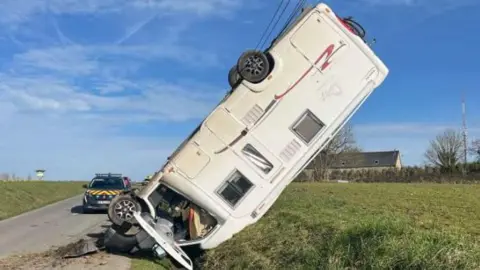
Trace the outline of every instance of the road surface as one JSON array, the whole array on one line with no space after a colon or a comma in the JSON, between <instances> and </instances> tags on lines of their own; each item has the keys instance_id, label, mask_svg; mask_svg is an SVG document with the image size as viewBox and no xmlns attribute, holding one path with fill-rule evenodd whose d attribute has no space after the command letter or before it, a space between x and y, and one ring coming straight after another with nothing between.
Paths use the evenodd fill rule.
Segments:
<instances>
[{"instance_id":1,"label":"road surface","mask_svg":"<svg viewBox=\"0 0 480 270\"><path fill-rule=\"evenodd\" d=\"M91 214L82 214L81 204L83 195L79 195L74 197L18 216L6 220L0 221L0 258L20 253L27 253L42 252L56 246L62 246L70 243L93 232L98 232L103 224L107 224L108 218L105 213Z\"/></svg>"}]
</instances>

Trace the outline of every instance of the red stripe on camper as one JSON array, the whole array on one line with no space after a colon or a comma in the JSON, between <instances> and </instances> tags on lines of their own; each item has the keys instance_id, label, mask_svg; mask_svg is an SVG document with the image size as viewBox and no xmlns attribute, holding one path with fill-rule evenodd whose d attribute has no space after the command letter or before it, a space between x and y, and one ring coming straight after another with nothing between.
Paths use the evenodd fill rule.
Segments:
<instances>
[{"instance_id":1,"label":"red stripe on camper","mask_svg":"<svg viewBox=\"0 0 480 270\"><path fill-rule=\"evenodd\" d=\"M334 44L330 44L322 53L317 59L314 64L315 65L323 58L326 56L326 58L325 62L321 65L321 69L320 70L322 71L329 66L330 62L328 61L334 49ZM306 70L298 80L284 92L280 95L276 95L273 97L277 100L282 98L301 82L306 76L313 68L313 66L310 66L310 68Z\"/></svg>"}]
</instances>

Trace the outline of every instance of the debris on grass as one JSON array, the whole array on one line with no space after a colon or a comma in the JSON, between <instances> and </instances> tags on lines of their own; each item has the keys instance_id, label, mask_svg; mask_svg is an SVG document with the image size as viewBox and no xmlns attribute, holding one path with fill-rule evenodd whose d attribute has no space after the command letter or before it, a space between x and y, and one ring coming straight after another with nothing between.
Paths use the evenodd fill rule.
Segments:
<instances>
[{"instance_id":1,"label":"debris on grass","mask_svg":"<svg viewBox=\"0 0 480 270\"><path fill-rule=\"evenodd\" d=\"M88 269L103 270L111 269L122 270L130 269L130 265L129 258L104 252L102 244L102 236L98 239L81 239L67 245L51 249L45 252L11 256L0 260L0 269L5 270L17 270L46 269L57 270L61 269L82 270Z\"/></svg>"},{"instance_id":2,"label":"debris on grass","mask_svg":"<svg viewBox=\"0 0 480 270\"><path fill-rule=\"evenodd\" d=\"M60 257L65 259L72 258L76 258L87 255L95 253L99 251L99 248L98 248L95 240L91 239L86 240L84 239L80 239L80 240L70 244L64 247L60 248L56 251L59 256Z\"/></svg>"}]
</instances>

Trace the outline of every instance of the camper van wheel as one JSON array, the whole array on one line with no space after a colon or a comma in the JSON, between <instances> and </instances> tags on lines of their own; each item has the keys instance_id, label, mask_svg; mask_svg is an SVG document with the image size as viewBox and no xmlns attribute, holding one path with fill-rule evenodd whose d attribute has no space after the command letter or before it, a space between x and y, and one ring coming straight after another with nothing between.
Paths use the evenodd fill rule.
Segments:
<instances>
[{"instance_id":1,"label":"camper van wheel","mask_svg":"<svg viewBox=\"0 0 480 270\"><path fill-rule=\"evenodd\" d=\"M228 80L230 87L232 87L236 86L241 79L240 73L239 75L237 68L237 64L230 69L230 70L228 74Z\"/></svg>"},{"instance_id":2,"label":"camper van wheel","mask_svg":"<svg viewBox=\"0 0 480 270\"><path fill-rule=\"evenodd\" d=\"M115 197L111 202L108 209L108 217L111 222L116 225L122 227L128 225L135 224L135 219L133 213L141 210L141 206L131 195L127 194L123 194Z\"/></svg>"},{"instance_id":3,"label":"camper van wheel","mask_svg":"<svg viewBox=\"0 0 480 270\"><path fill-rule=\"evenodd\" d=\"M243 53L239 58L237 64L237 69L241 77L249 82L254 83L258 83L264 80L267 76L269 72L270 68L270 64L267 57L263 52L256 50L248 50Z\"/></svg>"}]
</instances>

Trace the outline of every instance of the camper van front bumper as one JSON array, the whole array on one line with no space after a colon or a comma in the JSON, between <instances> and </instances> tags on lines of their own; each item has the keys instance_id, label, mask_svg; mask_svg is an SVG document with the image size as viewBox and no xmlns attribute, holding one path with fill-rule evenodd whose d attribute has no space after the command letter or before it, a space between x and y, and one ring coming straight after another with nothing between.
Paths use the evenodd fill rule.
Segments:
<instances>
[{"instance_id":1,"label":"camper van front bumper","mask_svg":"<svg viewBox=\"0 0 480 270\"><path fill-rule=\"evenodd\" d=\"M152 251L155 256L161 259L165 257L168 254L186 269L193 270L193 264L191 260L177 244L174 239L173 228L173 224L170 220L162 218L155 219L149 214L145 212L141 213L135 211L134 216L140 227L139 232L134 235L126 235L120 232L117 232L114 228L110 227L105 234L104 242L105 248L109 249L113 251L125 252L133 254L141 250L147 250Z\"/></svg>"}]
</instances>

